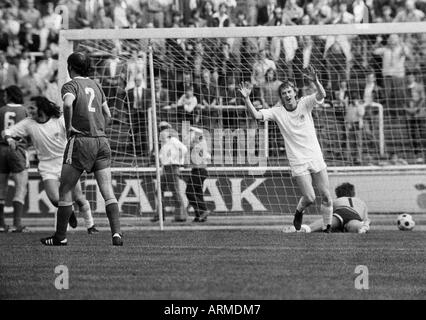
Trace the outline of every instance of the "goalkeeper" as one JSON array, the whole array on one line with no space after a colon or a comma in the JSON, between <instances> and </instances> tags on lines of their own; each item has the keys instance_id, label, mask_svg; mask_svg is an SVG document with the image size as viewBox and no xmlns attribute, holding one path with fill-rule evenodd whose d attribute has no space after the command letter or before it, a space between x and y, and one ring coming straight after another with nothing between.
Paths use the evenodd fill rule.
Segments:
<instances>
[{"instance_id":1,"label":"goalkeeper","mask_svg":"<svg viewBox=\"0 0 426 320\"><path fill-rule=\"evenodd\" d=\"M339 232L366 233L370 230L370 221L368 217L368 209L365 202L355 196L355 187L350 183L343 183L336 188L335 191L337 199L333 200L333 207L332 232ZM302 228L307 232L315 232L321 230L321 221L316 220L308 226L304 224Z\"/></svg>"},{"instance_id":2,"label":"goalkeeper","mask_svg":"<svg viewBox=\"0 0 426 320\"><path fill-rule=\"evenodd\" d=\"M245 99L246 106L254 119L259 120L276 122L284 139L287 156L290 164L292 175L295 179L302 194L297 206L293 222L296 232L301 229L302 222L305 209L314 203L316 195L314 190L313 183L316 185L322 198L321 207L321 213L323 220L322 230L328 233L331 232L331 228L333 208L331 195L329 189L329 182L327 169L317 137L312 116L312 111L315 106L322 104L326 95L325 91L318 78L316 70L312 67L308 67L305 72L305 76L315 85L316 93L296 99L296 89L293 83L286 81L280 85L278 93L281 100L275 106L269 109L256 110L249 98L252 88L251 84L245 83L240 85L240 91Z\"/></svg>"}]
</instances>

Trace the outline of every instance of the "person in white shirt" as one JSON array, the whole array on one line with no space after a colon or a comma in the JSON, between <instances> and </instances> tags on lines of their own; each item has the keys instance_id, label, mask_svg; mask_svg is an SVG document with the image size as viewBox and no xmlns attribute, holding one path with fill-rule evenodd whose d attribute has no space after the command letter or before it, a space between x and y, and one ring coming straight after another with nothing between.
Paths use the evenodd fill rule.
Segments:
<instances>
[{"instance_id":1,"label":"person in white shirt","mask_svg":"<svg viewBox=\"0 0 426 320\"><path fill-rule=\"evenodd\" d=\"M184 165L184 162L187 151L187 147L179 140L177 132L171 128L170 124L166 122L161 122L159 126L160 132L159 140L161 144L161 148L159 152L159 159L162 167L161 188L163 192L166 191L172 192L172 201L174 208L175 222L185 222L187 218L187 213L185 208L179 181L180 173L180 167ZM152 223L159 220L158 214L151 219ZM162 204L164 208L165 201L163 200ZM164 213L163 215L163 221L165 218Z\"/></svg>"},{"instance_id":2,"label":"person in white shirt","mask_svg":"<svg viewBox=\"0 0 426 320\"><path fill-rule=\"evenodd\" d=\"M36 151L39 162L38 166L38 170L43 182L44 189L49 199L54 206L58 208L59 196L59 186L64 152L67 142L64 117L61 114L60 107L56 105L43 96L36 96L31 99L32 103L27 108L29 116L16 124L4 130L4 135L12 149L15 142L14 137L30 137ZM91 234L98 232L95 226L89 203L82 192L80 183L77 183L73 193L73 198L79 207L79 211L82 213L88 233ZM74 214L70 220L70 225L75 228L78 223Z\"/></svg>"},{"instance_id":3,"label":"person in white shirt","mask_svg":"<svg viewBox=\"0 0 426 320\"><path fill-rule=\"evenodd\" d=\"M313 108L319 104L322 104L326 95L325 91L318 78L316 70L311 66L305 70L305 76L316 86L316 93L300 98L302 99L296 100L296 91L293 83L287 81L282 84L279 89L279 94L281 101L277 103L274 107L267 109L256 110L250 100L251 85L247 83L241 84L240 91L245 99L246 105L252 117L257 120L269 121L270 120L276 122L283 136L285 143L285 148L290 165L292 174L296 181L302 194L297 207L293 222L295 228L298 232L302 226L303 213L306 208L314 203L316 197L313 185L313 181L316 185L322 198L321 207L321 212L323 219L323 227L325 232L331 232L332 208L332 200L329 188L329 181L326 166L320 146L317 138L312 115Z\"/></svg>"}]
</instances>

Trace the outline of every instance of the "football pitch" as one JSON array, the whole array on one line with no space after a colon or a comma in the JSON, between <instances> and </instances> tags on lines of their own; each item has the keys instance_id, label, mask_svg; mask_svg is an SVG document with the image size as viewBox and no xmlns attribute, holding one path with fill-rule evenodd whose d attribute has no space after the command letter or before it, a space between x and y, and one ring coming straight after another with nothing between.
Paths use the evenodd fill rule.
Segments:
<instances>
[{"instance_id":1,"label":"football pitch","mask_svg":"<svg viewBox=\"0 0 426 320\"><path fill-rule=\"evenodd\" d=\"M152 228L130 229L124 232L124 247L112 247L109 229L105 225L99 234L89 235L81 228L68 233L68 247L45 247L38 241L41 237L50 235L52 231L36 231L20 234L0 234L0 299L102 299L185 300L322 299L426 299L426 256L425 252L426 236L423 226L409 232L402 232L389 225L371 227L371 232L363 235L342 233L326 234L283 234L279 225L264 224L262 228L215 227L214 219L200 228L188 222L183 228L167 222L165 232ZM61 274L54 269L60 265L67 266L69 289L57 290L54 281ZM356 286L360 281L363 276L362 288Z\"/></svg>"}]
</instances>

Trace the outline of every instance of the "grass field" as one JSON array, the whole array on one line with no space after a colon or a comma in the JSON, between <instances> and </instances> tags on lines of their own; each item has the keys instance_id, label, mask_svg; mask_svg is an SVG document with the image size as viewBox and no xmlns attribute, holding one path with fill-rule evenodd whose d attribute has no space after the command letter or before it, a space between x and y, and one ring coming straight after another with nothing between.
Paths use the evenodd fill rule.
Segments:
<instances>
[{"instance_id":1,"label":"grass field","mask_svg":"<svg viewBox=\"0 0 426 320\"><path fill-rule=\"evenodd\" d=\"M205 299L426 299L426 233L422 230L403 232L396 230L373 230L368 234L283 234L278 228L262 229L205 229L189 228L182 230L129 230L125 232L125 245L121 247L111 247L110 233L104 228L100 234L90 236L81 229L68 234L69 245L65 247L43 247L38 239L52 232L34 232L22 234L0 234L0 299L188 299L192 300ZM53 284L57 275L54 270L57 265L66 265L69 271L69 290L57 290ZM354 282L357 275L354 270L358 264L367 266L369 274L369 290L355 290Z\"/></svg>"}]
</instances>

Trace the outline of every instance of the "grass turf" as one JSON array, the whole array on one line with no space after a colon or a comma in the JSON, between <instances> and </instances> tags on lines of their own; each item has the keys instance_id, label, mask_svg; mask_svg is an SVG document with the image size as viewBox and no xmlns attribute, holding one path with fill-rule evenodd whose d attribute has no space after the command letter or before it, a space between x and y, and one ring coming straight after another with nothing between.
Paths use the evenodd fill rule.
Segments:
<instances>
[{"instance_id":1,"label":"grass turf","mask_svg":"<svg viewBox=\"0 0 426 320\"><path fill-rule=\"evenodd\" d=\"M181 231L127 231L123 248L111 246L110 233L106 231L90 236L82 232L73 232L68 235L69 246L64 247L44 247L38 240L47 233L0 234L0 299L210 299L426 299L425 232L375 231L365 235L347 234L285 234L275 230L185 230ZM54 270L57 265L66 265L69 270L69 290L57 290L53 284L57 275ZM369 290L355 290L356 265L367 265L369 273Z\"/></svg>"}]
</instances>

